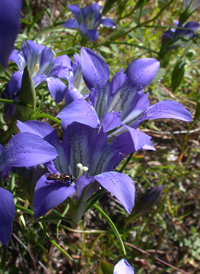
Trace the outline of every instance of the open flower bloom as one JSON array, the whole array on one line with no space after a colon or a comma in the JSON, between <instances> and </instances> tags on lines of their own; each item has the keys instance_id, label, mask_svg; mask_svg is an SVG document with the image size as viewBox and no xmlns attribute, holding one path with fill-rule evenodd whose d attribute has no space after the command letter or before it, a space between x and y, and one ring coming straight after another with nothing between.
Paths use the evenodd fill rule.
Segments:
<instances>
[{"instance_id":1,"label":"open flower bloom","mask_svg":"<svg viewBox=\"0 0 200 274\"><path fill-rule=\"evenodd\" d=\"M69 19L63 24L64 27L71 28L79 28L81 36L84 37L88 36L91 42L96 40L98 36L97 27L101 24L102 24L108 27L112 27L115 25L112 19L108 18L102 19L99 10L100 12L100 7L97 3L92 3L90 7L86 6L80 9L78 5L68 5L69 10L74 14L76 19L75 20Z\"/></svg>"},{"instance_id":2,"label":"open flower bloom","mask_svg":"<svg viewBox=\"0 0 200 274\"><path fill-rule=\"evenodd\" d=\"M15 49L10 56L10 60L16 63L20 71L15 72L12 76L10 81L8 85L8 89L7 93L11 96L19 92L16 88L21 87L21 83L23 71L26 65L28 65L33 81L34 87L36 87L40 84L47 82L47 85L50 92L55 101L58 103L63 99L66 91L66 85L57 77L60 77L59 73L63 72L64 69L67 73L71 64L70 58L66 55L60 56L54 59L52 49L36 43L32 41L28 40L22 47L21 52Z\"/></svg>"},{"instance_id":3,"label":"open flower bloom","mask_svg":"<svg viewBox=\"0 0 200 274\"><path fill-rule=\"evenodd\" d=\"M22 1L20 0L1 0L0 3L0 63L3 67L7 67L8 63L9 56L14 47L14 43L17 37L18 33L20 29L20 20Z\"/></svg>"},{"instance_id":4,"label":"open flower bloom","mask_svg":"<svg viewBox=\"0 0 200 274\"><path fill-rule=\"evenodd\" d=\"M75 101L61 111L58 116L61 120L61 124L65 129L73 120L85 124L87 124L94 119L94 113L90 110L92 104L99 118L101 126L103 126L104 132L108 132L108 138L112 139L125 131L129 131L134 141L136 150L143 149L154 149L147 134L141 136L141 132L137 130L137 128L141 122L147 119L172 118L190 122L192 119L191 114L180 104L176 102L168 100L160 102L150 106L150 102L148 98L148 93L144 95L144 89L152 80L155 76L159 67L159 62L152 58L145 58L133 61L127 68L125 74L122 70L115 74L111 82L109 82L109 68L103 59L91 50L87 48L82 48L81 53L81 67L84 80L87 86L91 91L89 95L89 103L85 102L81 99ZM87 119L77 116L75 109L81 109ZM77 105L77 108L73 108L72 105Z\"/></svg>"},{"instance_id":5,"label":"open flower bloom","mask_svg":"<svg viewBox=\"0 0 200 274\"><path fill-rule=\"evenodd\" d=\"M15 216L15 207L14 203L13 196L9 191L0 187L0 242L4 245L8 245L9 242L11 237L12 231L12 221L14 220Z\"/></svg>"},{"instance_id":6,"label":"open flower bloom","mask_svg":"<svg viewBox=\"0 0 200 274\"><path fill-rule=\"evenodd\" d=\"M130 264L124 259L120 260L115 266L114 269L113 274L134 274L134 271Z\"/></svg>"},{"instance_id":7,"label":"open flower bloom","mask_svg":"<svg viewBox=\"0 0 200 274\"><path fill-rule=\"evenodd\" d=\"M195 33L196 31L199 27L200 26L198 22L189 22L182 25L181 26L177 20L176 20L174 21L177 27L186 28L184 29L174 29L172 28L164 32L163 31L162 42L162 47L164 48L168 48L166 49L171 50L174 48L178 46L178 44L173 45L174 42L178 41L178 39L183 38L191 38L195 36ZM182 41L180 41L180 43L182 46L184 45Z\"/></svg>"},{"instance_id":8,"label":"open flower bloom","mask_svg":"<svg viewBox=\"0 0 200 274\"><path fill-rule=\"evenodd\" d=\"M38 181L36 185L33 206L36 218L40 217L69 197L75 201L81 201L79 204L79 209L76 214L72 215L74 224L80 220L88 200L94 192L98 191L101 186L114 195L129 214L134 204L135 188L133 181L129 176L113 171L113 170L124 158L128 154L135 151L134 145L129 132L123 133L108 144L107 135L102 129L96 128L92 128L88 126L77 123L71 123L63 133L63 140L61 144L55 130L49 125L43 122L35 121L30 121L23 123L18 121L18 127L24 134L28 132L44 139L56 148L57 154L56 159L46 165L50 173L43 175ZM34 146L37 147L37 141Z\"/></svg>"}]
</instances>

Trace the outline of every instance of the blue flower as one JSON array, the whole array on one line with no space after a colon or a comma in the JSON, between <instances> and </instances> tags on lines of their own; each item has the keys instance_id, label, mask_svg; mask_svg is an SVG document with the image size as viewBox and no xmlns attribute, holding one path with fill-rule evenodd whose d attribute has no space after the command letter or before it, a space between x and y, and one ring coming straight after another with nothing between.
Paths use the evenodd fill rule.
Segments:
<instances>
[{"instance_id":1,"label":"blue flower","mask_svg":"<svg viewBox=\"0 0 200 274\"><path fill-rule=\"evenodd\" d=\"M43 122L35 121L30 121L22 123L18 121L18 127L23 134L32 134L39 138L43 138L53 146L54 146L57 152L57 157L50 164L46 165L50 173L42 176L36 184L33 206L35 214L35 219L45 214L51 209L57 206L69 197L75 202L80 200L79 209L76 213L72 214L73 222L76 223L80 220L88 200L94 192L98 190L100 186L113 194L120 202L128 213L130 213L134 204L135 188L133 181L129 176L113 171L116 166L130 153L135 151L131 136L128 132L123 133L108 144L107 135L103 130L95 127L93 129L89 126L77 123L73 123L64 130L62 144L59 140L55 130L49 125ZM69 177L66 181L63 179L66 173ZM34 145L37 147L37 140Z\"/></svg>"},{"instance_id":2,"label":"blue flower","mask_svg":"<svg viewBox=\"0 0 200 274\"><path fill-rule=\"evenodd\" d=\"M172 28L164 32L163 31L162 40L162 47L165 48L167 49L165 50L171 50L178 46L177 41L182 38L191 38L195 37L195 33L196 31L199 27L200 26L198 22L189 22L182 25L181 26L177 20L174 21L177 27L186 28L184 29L179 29L177 28L176 30ZM184 45L182 41L180 41L180 43L182 46Z\"/></svg>"},{"instance_id":3,"label":"blue flower","mask_svg":"<svg viewBox=\"0 0 200 274\"><path fill-rule=\"evenodd\" d=\"M66 55L60 56L54 59L52 49L36 43L32 41L28 40L22 47L21 52L17 50L13 50L10 56L10 60L16 63L20 71L15 72L12 76L10 81L8 85L8 89L7 93L11 96L19 92L16 88L16 84L18 88L21 86L21 82L23 71L26 65L28 65L33 81L34 87L36 87L40 84L47 82L47 85L50 92L55 101L58 103L63 99L66 91L66 85L58 78L60 73L63 73L63 69L67 74L71 63L70 58Z\"/></svg>"},{"instance_id":4,"label":"blue flower","mask_svg":"<svg viewBox=\"0 0 200 274\"><path fill-rule=\"evenodd\" d=\"M33 134L29 133L19 133L14 136L4 147L0 144L0 175L2 174L5 179L13 167L29 167L37 165L46 163L56 158L57 154L55 148L52 146L42 138ZM12 194L8 191L6 189L0 188L0 240L3 245L7 245L10 239L12 231L12 222L15 216L15 208ZM37 146L34 145L37 143Z\"/></svg>"},{"instance_id":5,"label":"blue flower","mask_svg":"<svg viewBox=\"0 0 200 274\"><path fill-rule=\"evenodd\" d=\"M134 271L130 264L124 259L120 260L115 266L114 269L113 274L134 274Z\"/></svg>"},{"instance_id":6,"label":"blue flower","mask_svg":"<svg viewBox=\"0 0 200 274\"><path fill-rule=\"evenodd\" d=\"M0 242L4 245L8 245L9 242L11 237L12 231L12 221L14 220L15 216L15 207L14 203L13 196L9 191L0 187Z\"/></svg>"},{"instance_id":7,"label":"blue flower","mask_svg":"<svg viewBox=\"0 0 200 274\"><path fill-rule=\"evenodd\" d=\"M76 19L75 20L69 19L63 24L64 27L71 28L79 28L81 36L84 37L88 36L90 40L91 41L95 41L98 37L97 27L101 24L102 24L108 27L112 27L115 25L112 19L108 18L102 19L99 10L100 10L100 6L98 4L92 3L90 7L86 6L80 9L78 5L68 5L69 10L74 14Z\"/></svg>"},{"instance_id":8,"label":"blue flower","mask_svg":"<svg viewBox=\"0 0 200 274\"><path fill-rule=\"evenodd\" d=\"M176 102L168 100L160 102L150 106L150 102L148 98L148 93L144 95L144 88L154 79L159 67L159 62L152 58L145 58L133 61L127 68L125 74L122 70L115 74L111 82L109 80L109 68L103 59L93 51L87 48L82 48L81 53L81 65L83 78L87 86L90 90L89 99L88 107L80 107L84 100L77 100L72 103L77 105L86 114L84 114L87 119L83 120L70 105L65 108L59 113L58 117L61 118L61 123L64 129L73 121L75 121L88 124L90 119L92 122L94 113L88 110L93 106L98 116L104 131L108 133L108 138L112 139L125 131L129 131L133 139L135 146L135 150L144 149L154 149L149 136L137 130L137 129L141 122L147 119L170 118L179 119L185 121L191 121L192 119L191 114L180 104Z\"/></svg>"},{"instance_id":9,"label":"blue flower","mask_svg":"<svg viewBox=\"0 0 200 274\"><path fill-rule=\"evenodd\" d=\"M3 67L7 67L8 63L9 56L14 47L14 43L17 37L18 33L20 29L20 20L22 1L20 0L1 0L0 7L0 63Z\"/></svg>"}]
</instances>

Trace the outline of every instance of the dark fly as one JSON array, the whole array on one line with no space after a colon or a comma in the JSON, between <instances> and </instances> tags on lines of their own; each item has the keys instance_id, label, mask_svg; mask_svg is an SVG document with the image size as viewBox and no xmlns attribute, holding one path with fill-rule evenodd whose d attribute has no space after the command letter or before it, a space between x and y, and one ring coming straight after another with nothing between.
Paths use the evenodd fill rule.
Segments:
<instances>
[{"instance_id":1,"label":"dark fly","mask_svg":"<svg viewBox=\"0 0 200 274\"><path fill-rule=\"evenodd\" d=\"M64 174L50 174L46 176L47 180L61 181L70 185L74 183L75 181L75 177L71 175L69 175L62 173Z\"/></svg>"}]
</instances>

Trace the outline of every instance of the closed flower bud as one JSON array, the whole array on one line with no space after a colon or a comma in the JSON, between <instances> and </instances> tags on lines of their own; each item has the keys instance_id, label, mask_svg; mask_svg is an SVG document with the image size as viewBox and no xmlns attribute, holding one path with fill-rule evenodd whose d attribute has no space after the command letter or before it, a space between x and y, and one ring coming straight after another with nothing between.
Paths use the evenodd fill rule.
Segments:
<instances>
[{"instance_id":1,"label":"closed flower bud","mask_svg":"<svg viewBox=\"0 0 200 274\"><path fill-rule=\"evenodd\" d=\"M35 90L31 76L28 66L26 66L23 73L21 87L19 93L19 101L22 103L28 104L33 106L34 108L36 105L36 95ZM20 113L20 115L23 121L29 120L28 119L30 114L33 110L32 108L19 105Z\"/></svg>"},{"instance_id":2,"label":"closed flower bud","mask_svg":"<svg viewBox=\"0 0 200 274\"><path fill-rule=\"evenodd\" d=\"M141 216L141 215L150 211L153 205L154 205L158 202L161 197L164 187L163 185L159 185L149 189L146 193L142 195L138 201L136 202L134 207L132 211L130 216L126 219L126 224L127 224L132 221L135 217Z\"/></svg>"}]
</instances>

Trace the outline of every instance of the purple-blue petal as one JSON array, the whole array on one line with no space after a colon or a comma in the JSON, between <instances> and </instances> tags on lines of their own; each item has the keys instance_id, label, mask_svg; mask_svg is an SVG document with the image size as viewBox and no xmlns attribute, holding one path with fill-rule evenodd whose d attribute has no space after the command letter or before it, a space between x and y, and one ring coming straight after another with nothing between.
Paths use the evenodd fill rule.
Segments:
<instances>
[{"instance_id":1,"label":"purple-blue petal","mask_svg":"<svg viewBox=\"0 0 200 274\"><path fill-rule=\"evenodd\" d=\"M76 185L76 189L79 200L85 187L90 183L91 183L91 179L89 178L84 177L86 176L82 176L77 180Z\"/></svg>"},{"instance_id":2,"label":"purple-blue petal","mask_svg":"<svg viewBox=\"0 0 200 274\"><path fill-rule=\"evenodd\" d=\"M95 3L92 3L90 7L90 9L94 12L99 12L101 8L99 4Z\"/></svg>"},{"instance_id":3,"label":"purple-blue petal","mask_svg":"<svg viewBox=\"0 0 200 274\"><path fill-rule=\"evenodd\" d=\"M51 48L45 47L42 51L40 57L40 62L39 67L41 68L47 64L47 63L52 62L54 57L53 52Z\"/></svg>"},{"instance_id":4,"label":"purple-blue petal","mask_svg":"<svg viewBox=\"0 0 200 274\"><path fill-rule=\"evenodd\" d=\"M34 87L36 87L40 84L44 83L47 79L48 78L44 75L46 74L41 74L43 75L37 75L32 79L33 81Z\"/></svg>"},{"instance_id":5,"label":"purple-blue petal","mask_svg":"<svg viewBox=\"0 0 200 274\"><path fill-rule=\"evenodd\" d=\"M111 94L113 95L118 91L119 91L123 84L125 83L126 79L126 74L124 74L123 69L122 70L116 73L113 78L111 82L110 81L110 86Z\"/></svg>"},{"instance_id":6,"label":"purple-blue petal","mask_svg":"<svg viewBox=\"0 0 200 274\"><path fill-rule=\"evenodd\" d=\"M26 66L27 64L30 70L31 74L34 74L36 65L39 65L40 60L40 56L45 48L45 46L44 45L40 45L30 40L27 40L26 43L23 44L21 51L22 55L23 55L26 62Z\"/></svg>"},{"instance_id":7,"label":"purple-blue petal","mask_svg":"<svg viewBox=\"0 0 200 274\"><path fill-rule=\"evenodd\" d=\"M184 28L188 28L194 31L195 32L199 27L200 26L198 22L194 21L190 22L189 22L184 25Z\"/></svg>"},{"instance_id":8,"label":"purple-blue petal","mask_svg":"<svg viewBox=\"0 0 200 274\"><path fill-rule=\"evenodd\" d=\"M113 274L134 274L134 271L131 265L124 259L120 260L115 266L113 272Z\"/></svg>"},{"instance_id":9,"label":"purple-blue petal","mask_svg":"<svg viewBox=\"0 0 200 274\"><path fill-rule=\"evenodd\" d=\"M83 97L79 91L74 87L72 88L65 93L65 105L67 106L73 102L74 101L78 99L82 99Z\"/></svg>"},{"instance_id":10,"label":"purple-blue petal","mask_svg":"<svg viewBox=\"0 0 200 274\"><path fill-rule=\"evenodd\" d=\"M2 67L7 67L8 63L9 56L14 47L14 43L16 39L20 29L20 20L22 1L20 0L2 0L4 1L0 1L0 63L4 66Z\"/></svg>"},{"instance_id":11,"label":"purple-blue petal","mask_svg":"<svg viewBox=\"0 0 200 274\"><path fill-rule=\"evenodd\" d=\"M39 217L44 215L45 214L50 210L54 208L60 204L67 198L71 195L76 192L75 186L71 186L66 183L59 181L48 180L46 179L46 175L43 175L39 180L36 185L34 197L33 202L33 207L34 213L35 218L39 218Z\"/></svg>"},{"instance_id":12,"label":"purple-blue petal","mask_svg":"<svg viewBox=\"0 0 200 274\"><path fill-rule=\"evenodd\" d=\"M104 86L109 80L109 70L108 66L104 60L101 57L91 50L87 48L82 47L81 52L81 62L82 72L83 78L85 82L89 89L99 86L99 87Z\"/></svg>"},{"instance_id":13,"label":"purple-blue petal","mask_svg":"<svg viewBox=\"0 0 200 274\"><path fill-rule=\"evenodd\" d=\"M62 55L57 57L53 60L53 64L56 65L60 65L66 69L67 68L71 68L72 63L70 58L66 55Z\"/></svg>"},{"instance_id":14,"label":"purple-blue petal","mask_svg":"<svg viewBox=\"0 0 200 274\"><path fill-rule=\"evenodd\" d=\"M106 172L95 176L94 177L100 184L103 187L115 196L119 201L128 213L130 214L134 205L135 197L135 187L134 183L130 177L124 174L115 172Z\"/></svg>"},{"instance_id":15,"label":"purple-blue petal","mask_svg":"<svg viewBox=\"0 0 200 274\"><path fill-rule=\"evenodd\" d=\"M95 29L89 29L87 32L88 36L91 42L92 40L92 42L95 41L97 39L99 34L98 33Z\"/></svg>"},{"instance_id":16,"label":"purple-blue petal","mask_svg":"<svg viewBox=\"0 0 200 274\"><path fill-rule=\"evenodd\" d=\"M130 80L129 80L131 85L131 82L134 86L138 88L138 91L142 88L146 87L153 79L157 73L158 70L160 66L160 64L156 59L152 58L143 58L134 61L128 66L125 73Z\"/></svg>"},{"instance_id":17,"label":"purple-blue petal","mask_svg":"<svg viewBox=\"0 0 200 274\"><path fill-rule=\"evenodd\" d=\"M22 167L26 167L38 165L47 162L56 158L57 154L55 148L38 136L34 134L28 133L18 133L8 142L1 153L0 158L0 168L4 168L5 166Z\"/></svg>"},{"instance_id":18,"label":"purple-blue petal","mask_svg":"<svg viewBox=\"0 0 200 274\"><path fill-rule=\"evenodd\" d=\"M122 125L121 118L121 112L115 112L109 113L107 112L103 117L101 121L101 125L103 126L104 132L107 132L112 130Z\"/></svg>"},{"instance_id":19,"label":"purple-blue petal","mask_svg":"<svg viewBox=\"0 0 200 274\"><path fill-rule=\"evenodd\" d=\"M144 90L138 92L133 96L130 95L129 97L129 101L125 104L125 107L122 112L122 116L121 119L124 124L128 126L133 126L131 127L137 128L141 122L143 118L144 115L145 117L145 110L149 107L150 103L150 100L148 99L149 93L144 94Z\"/></svg>"},{"instance_id":20,"label":"purple-blue petal","mask_svg":"<svg viewBox=\"0 0 200 274\"><path fill-rule=\"evenodd\" d=\"M174 101L169 100L165 100L165 101L160 102L148 107L146 115L143 120L150 119L168 118L172 118L180 120L189 122L192 121L192 117L189 111L179 103Z\"/></svg>"},{"instance_id":21,"label":"purple-blue petal","mask_svg":"<svg viewBox=\"0 0 200 274\"><path fill-rule=\"evenodd\" d=\"M50 139L53 139L58 141L59 142L57 134L54 128L48 124L44 122L38 121L30 120L26 122L22 122L18 120L17 122L17 126L21 133L24 132L28 132L37 135L42 138L49 142Z\"/></svg>"},{"instance_id":22,"label":"purple-blue petal","mask_svg":"<svg viewBox=\"0 0 200 274\"><path fill-rule=\"evenodd\" d=\"M12 95L19 92L21 85L22 76L23 72L22 71L18 71L16 72L12 75L9 83L8 84L8 89L9 95Z\"/></svg>"},{"instance_id":23,"label":"purple-blue petal","mask_svg":"<svg viewBox=\"0 0 200 274\"><path fill-rule=\"evenodd\" d=\"M1 188L0 189L0 243L1 241L3 245L8 245L9 242L11 237L12 231L12 221L14 220L15 216L15 207L14 203L13 196L8 190Z\"/></svg>"},{"instance_id":24,"label":"purple-blue petal","mask_svg":"<svg viewBox=\"0 0 200 274\"><path fill-rule=\"evenodd\" d=\"M73 13L76 15L81 12L81 11L78 5L74 4L75 5L71 4L73 5L68 5L68 9Z\"/></svg>"},{"instance_id":25,"label":"purple-blue petal","mask_svg":"<svg viewBox=\"0 0 200 274\"><path fill-rule=\"evenodd\" d=\"M23 70L25 65L25 61L23 57L18 50L14 49L11 53L9 57L9 60L15 62L17 65L19 69L19 70Z\"/></svg>"},{"instance_id":26,"label":"purple-blue petal","mask_svg":"<svg viewBox=\"0 0 200 274\"><path fill-rule=\"evenodd\" d=\"M100 23L104 25L104 26L111 27L115 26L115 24L113 20L109 18L104 18L106 19L102 19Z\"/></svg>"},{"instance_id":27,"label":"purple-blue petal","mask_svg":"<svg viewBox=\"0 0 200 274\"><path fill-rule=\"evenodd\" d=\"M63 99L65 95L66 89L66 85L59 79L53 77L49 77L48 79L47 77L47 82L48 88L52 96L57 103L61 102Z\"/></svg>"},{"instance_id":28,"label":"purple-blue petal","mask_svg":"<svg viewBox=\"0 0 200 274\"><path fill-rule=\"evenodd\" d=\"M79 26L77 20L69 19L63 24L63 28L64 27L72 29L80 27Z\"/></svg>"},{"instance_id":29,"label":"purple-blue petal","mask_svg":"<svg viewBox=\"0 0 200 274\"><path fill-rule=\"evenodd\" d=\"M98 126L99 122L99 120L95 110L94 109L90 104L83 99L77 99L63 109L57 116L57 117L61 119L61 125L64 130L68 127L67 126L74 122L78 122L82 124L87 125L93 128L95 128Z\"/></svg>"},{"instance_id":30,"label":"purple-blue petal","mask_svg":"<svg viewBox=\"0 0 200 274\"><path fill-rule=\"evenodd\" d=\"M113 141L118 140L117 138L119 138L123 140L125 137L126 136L131 144L131 141L134 148L134 151L137 151L142 149L147 150L155 150L155 149L152 144L151 139L151 137L144 133L140 131L130 127L124 125L116 131L108 136L109 139L115 138ZM127 134L127 130L129 132L131 140L129 140L129 139L127 135L124 136L124 134ZM133 152L133 150L132 148L130 152L129 153ZM125 148L129 149L125 146L124 148ZM125 151L123 152L124 154L125 152ZM127 151L128 153L128 149ZM116 137L117 136L119 137Z\"/></svg>"}]
</instances>

